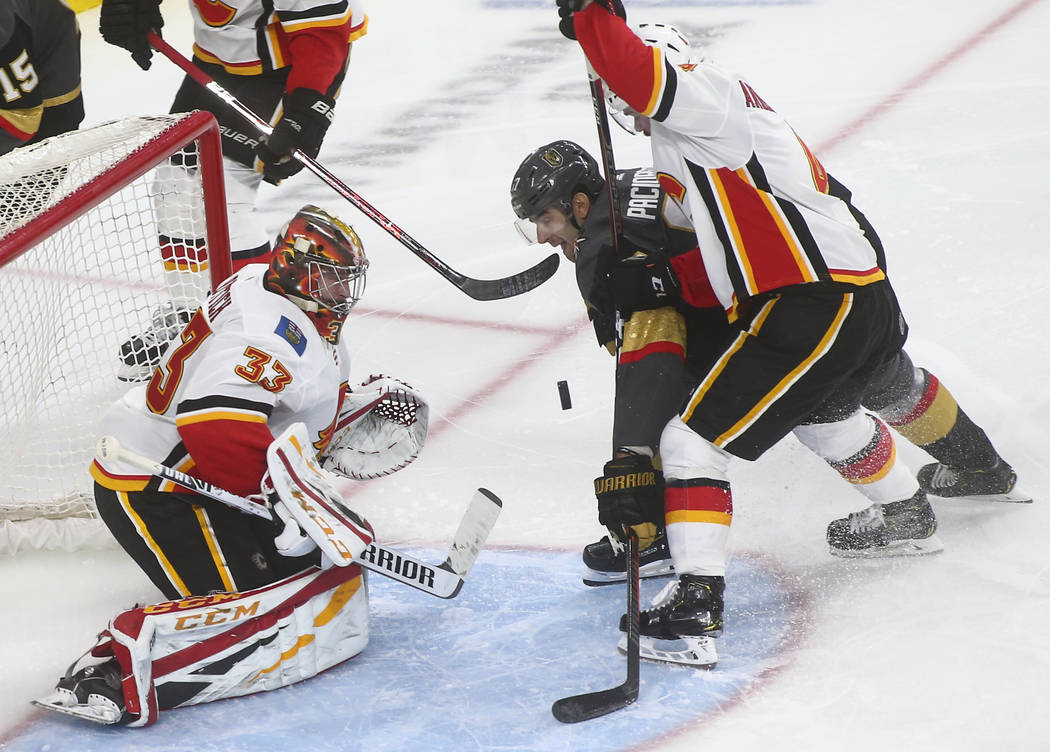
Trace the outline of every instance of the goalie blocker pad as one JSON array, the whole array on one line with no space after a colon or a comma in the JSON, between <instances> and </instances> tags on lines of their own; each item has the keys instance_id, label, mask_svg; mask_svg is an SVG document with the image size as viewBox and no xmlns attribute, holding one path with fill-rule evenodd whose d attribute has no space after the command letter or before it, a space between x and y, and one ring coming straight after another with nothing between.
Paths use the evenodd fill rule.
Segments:
<instances>
[{"instance_id":1,"label":"goalie blocker pad","mask_svg":"<svg viewBox=\"0 0 1050 752\"><path fill-rule=\"evenodd\" d=\"M380 375L373 375L358 387L344 395L332 439L322 461L325 470L360 481L388 475L405 467L417 458L426 441L429 419L429 405L414 388L397 379Z\"/></svg>"},{"instance_id":2,"label":"goalie blocker pad","mask_svg":"<svg viewBox=\"0 0 1050 752\"><path fill-rule=\"evenodd\" d=\"M271 498L275 513L287 524L292 520L303 533L311 539L328 559L339 566L347 566L371 544L374 536L370 527L364 519L346 506L340 494L317 463L304 423L295 423L272 442L267 451L268 481L276 496ZM294 528L290 531L286 528L275 541L284 550L288 538L294 539Z\"/></svg>"},{"instance_id":3,"label":"goalie blocker pad","mask_svg":"<svg viewBox=\"0 0 1050 752\"><path fill-rule=\"evenodd\" d=\"M113 620L90 655L99 658L114 655L120 663L126 711L134 719L126 724L137 728L156 722L159 711L280 688L307 679L362 652L369 637L367 590L361 569L357 565L345 567L313 568L271 585L242 593L219 593L150 605L124 612Z\"/></svg>"}]
</instances>

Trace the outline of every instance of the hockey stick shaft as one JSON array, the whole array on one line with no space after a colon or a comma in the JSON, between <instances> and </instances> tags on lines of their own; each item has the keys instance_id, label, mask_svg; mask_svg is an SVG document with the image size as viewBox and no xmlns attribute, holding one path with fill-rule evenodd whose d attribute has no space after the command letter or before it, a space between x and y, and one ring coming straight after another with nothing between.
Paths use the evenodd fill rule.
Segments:
<instances>
[{"instance_id":1,"label":"hockey stick shaft","mask_svg":"<svg viewBox=\"0 0 1050 752\"><path fill-rule=\"evenodd\" d=\"M454 270L320 164L299 149L292 155L320 179L460 290L477 300L493 300L515 296L533 289L551 277L559 266L559 254L553 254L531 268L505 278L487 280L470 278ZM191 78L224 102L267 137L272 133L273 127L216 82L210 76L181 54L154 32L150 30L148 37L151 46L179 67Z\"/></svg>"},{"instance_id":2,"label":"hockey stick shaft","mask_svg":"<svg viewBox=\"0 0 1050 752\"><path fill-rule=\"evenodd\" d=\"M612 236L612 244L614 255L618 256L619 237L622 231L622 212L617 192L615 162L613 154L611 134L605 102L603 81L595 75L588 62L589 81L603 170L606 180Z\"/></svg>"},{"instance_id":3,"label":"hockey stick shaft","mask_svg":"<svg viewBox=\"0 0 1050 752\"><path fill-rule=\"evenodd\" d=\"M446 560L440 565L434 566L398 550L373 541L363 553L353 561L359 565L431 595L445 599L452 598L458 594L467 575L498 517L503 503L487 489L478 489L462 519ZM120 460L149 471L152 475L169 481L245 513L271 520L273 516L268 507L126 449L113 436L103 436L95 447L98 458Z\"/></svg>"},{"instance_id":4,"label":"hockey stick shaft","mask_svg":"<svg viewBox=\"0 0 1050 752\"><path fill-rule=\"evenodd\" d=\"M636 701L639 693L640 675L640 641L639 637L640 621L639 598L639 548L637 535L633 529L629 529L626 550L628 569L628 588L627 675L624 683L612 688L558 699L552 706L552 713L561 723L575 723L596 718L621 709Z\"/></svg>"}]
</instances>

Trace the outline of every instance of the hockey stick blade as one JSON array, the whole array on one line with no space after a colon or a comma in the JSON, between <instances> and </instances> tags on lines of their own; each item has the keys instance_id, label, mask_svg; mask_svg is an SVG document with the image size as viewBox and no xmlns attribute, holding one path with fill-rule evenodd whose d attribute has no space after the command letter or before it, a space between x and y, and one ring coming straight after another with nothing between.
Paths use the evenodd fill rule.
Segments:
<instances>
[{"instance_id":1,"label":"hockey stick blade","mask_svg":"<svg viewBox=\"0 0 1050 752\"><path fill-rule=\"evenodd\" d=\"M472 567L497 520L502 508L502 501L487 489L479 488L473 497L461 521L453 540L449 553L441 567L461 577L465 577Z\"/></svg>"},{"instance_id":2,"label":"hockey stick blade","mask_svg":"<svg viewBox=\"0 0 1050 752\"><path fill-rule=\"evenodd\" d=\"M560 261L558 254L552 254L533 267L516 274L503 278L489 280L468 278L461 274L452 283L475 300L486 301L512 297L530 291L552 277L559 267Z\"/></svg>"},{"instance_id":3,"label":"hockey stick blade","mask_svg":"<svg viewBox=\"0 0 1050 752\"><path fill-rule=\"evenodd\" d=\"M609 689L559 699L552 705L552 713L557 720L567 724L585 721L611 713L626 707L636 701L638 694L638 685L631 687L626 683Z\"/></svg>"},{"instance_id":4,"label":"hockey stick blade","mask_svg":"<svg viewBox=\"0 0 1050 752\"><path fill-rule=\"evenodd\" d=\"M552 713L557 720L563 723L575 723L599 717L626 707L636 701L639 695L640 677L640 648L639 644L640 622L639 595L639 548L637 536L633 529L629 529L626 554L629 565L628 587L627 678L622 684L609 689L575 695L557 700L552 707Z\"/></svg>"},{"instance_id":5,"label":"hockey stick blade","mask_svg":"<svg viewBox=\"0 0 1050 752\"><path fill-rule=\"evenodd\" d=\"M512 297L531 290L553 276L560 263L558 254L553 254L529 269L507 277L492 280L469 278L450 267L338 178L308 155L298 149L292 156L326 184L457 288L476 300L483 301ZM182 70L191 78L225 103L263 135L270 136L273 127L160 37L155 31L148 31L147 38L150 45Z\"/></svg>"},{"instance_id":6,"label":"hockey stick blade","mask_svg":"<svg viewBox=\"0 0 1050 752\"><path fill-rule=\"evenodd\" d=\"M502 501L488 490L482 488L477 491L463 516L445 561L436 567L430 566L373 542L361 556L361 564L392 578L440 598L448 599L456 597L497 519L502 509Z\"/></svg>"}]
</instances>

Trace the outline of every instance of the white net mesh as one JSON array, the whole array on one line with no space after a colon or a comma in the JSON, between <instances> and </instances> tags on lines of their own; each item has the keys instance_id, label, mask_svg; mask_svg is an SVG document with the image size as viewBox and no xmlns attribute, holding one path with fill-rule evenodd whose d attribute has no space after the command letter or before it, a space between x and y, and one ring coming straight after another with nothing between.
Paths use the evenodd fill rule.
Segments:
<instances>
[{"instance_id":1,"label":"white net mesh","mask_svg":"<svg viewBox=\"0 0 1050 752\"><path fill-rule=\"evenodd\" d=\"M66 134L0 157L0 388L0 549L12 551L21 546L70 548L109 538L90 531L102 523L76 523L68 527L86 530L85 540L71 540L67 532L51 534L39 530L53 527L40 520L95 519L89 470L102 412L136 381L145 379L167 340L179 332L179 312L196 307L211 286L206 255L206 222L196 140L178 146L179 126L188 116L128 119ZM3 243L66 198L87 210L12 259L20 249ZM118 165L134 167L127 183L110 197L99 200L90 195L100 176L116 174ZM141 147L163 135L173 141L171 156L143 161Z\"/></svg>"}]
</instances>

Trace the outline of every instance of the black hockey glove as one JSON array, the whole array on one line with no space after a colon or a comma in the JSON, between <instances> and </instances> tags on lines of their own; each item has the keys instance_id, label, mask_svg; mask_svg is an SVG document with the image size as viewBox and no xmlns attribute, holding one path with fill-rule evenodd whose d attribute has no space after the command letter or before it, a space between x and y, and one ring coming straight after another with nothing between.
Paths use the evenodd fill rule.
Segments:
<instances>
[{"instance_id":1,"label":"black hockey glove","mask_svg":"<svg viewBox=\"0 0 1050 752\"><path fill-rule=\"evenodd\" d=\"M598 500L599 522L621 541L626 540L626 527L634 528L638 534L640 550L650 545L657 529L664 526L663 474L653 466L652 458L637 453L611 460L604 465L603 476L594 480L595 492Z\"/></svg>"},{"instance_id":2,"label":"black hockey glove","mask_svg":"<svg viewBox=\"0 0 1050 752\"><path fill-rule=\"evenodd\" d=\"M276 185L282 180L293 176L303 168L303 164L292 156L297 149L313 159L318 154L325 134L333 119L335 100L314 90L300 87L284 97L284 113L270 135L257 146L255 152L263 166L264 179L269 183Z\"/></svg>"},{"instance_id":3,"label":"black hockey glove","mask_svg":"<svg viewBox=\"0 0 1050 752\"><path fill-rule=\"evenodd\" d=\"M150 68L153 50L149 44L146 35L152 29L159 33L163 25L163 19L159 10L160 0L103 0L100 15L100 34L106 42L130 51L133 59L144 71Z\"/></svg>"},{"instance_id":4,"label":"black hockey glove","mask_svg":"<svg viewBox=\"0 0 1050 752\"><path fill-rule=\"evenodd\" d=\"M559 30L567 39L576 40L573 16L576 12L582 9L583 0L556 0L560 19L559 24ZM621 18L626 19L626 13L621 0L593 0L598 4Z\"/></svg>"},{"instance_id":5,"label":"black hockey glove","mask_svg":"<svg viewBox=\"0 0 1050 752\"><path fill-rule=\"evenodd\" d=\"M655 309L674 304L680 299L681 287L677 275L666 256L659 252L639 252L610 265L608 272L609 288L612 299L622 318L627 321L634 312ZM621 240L619 248L623 251L626 241Z\"/></svg>"}]
</instances>

